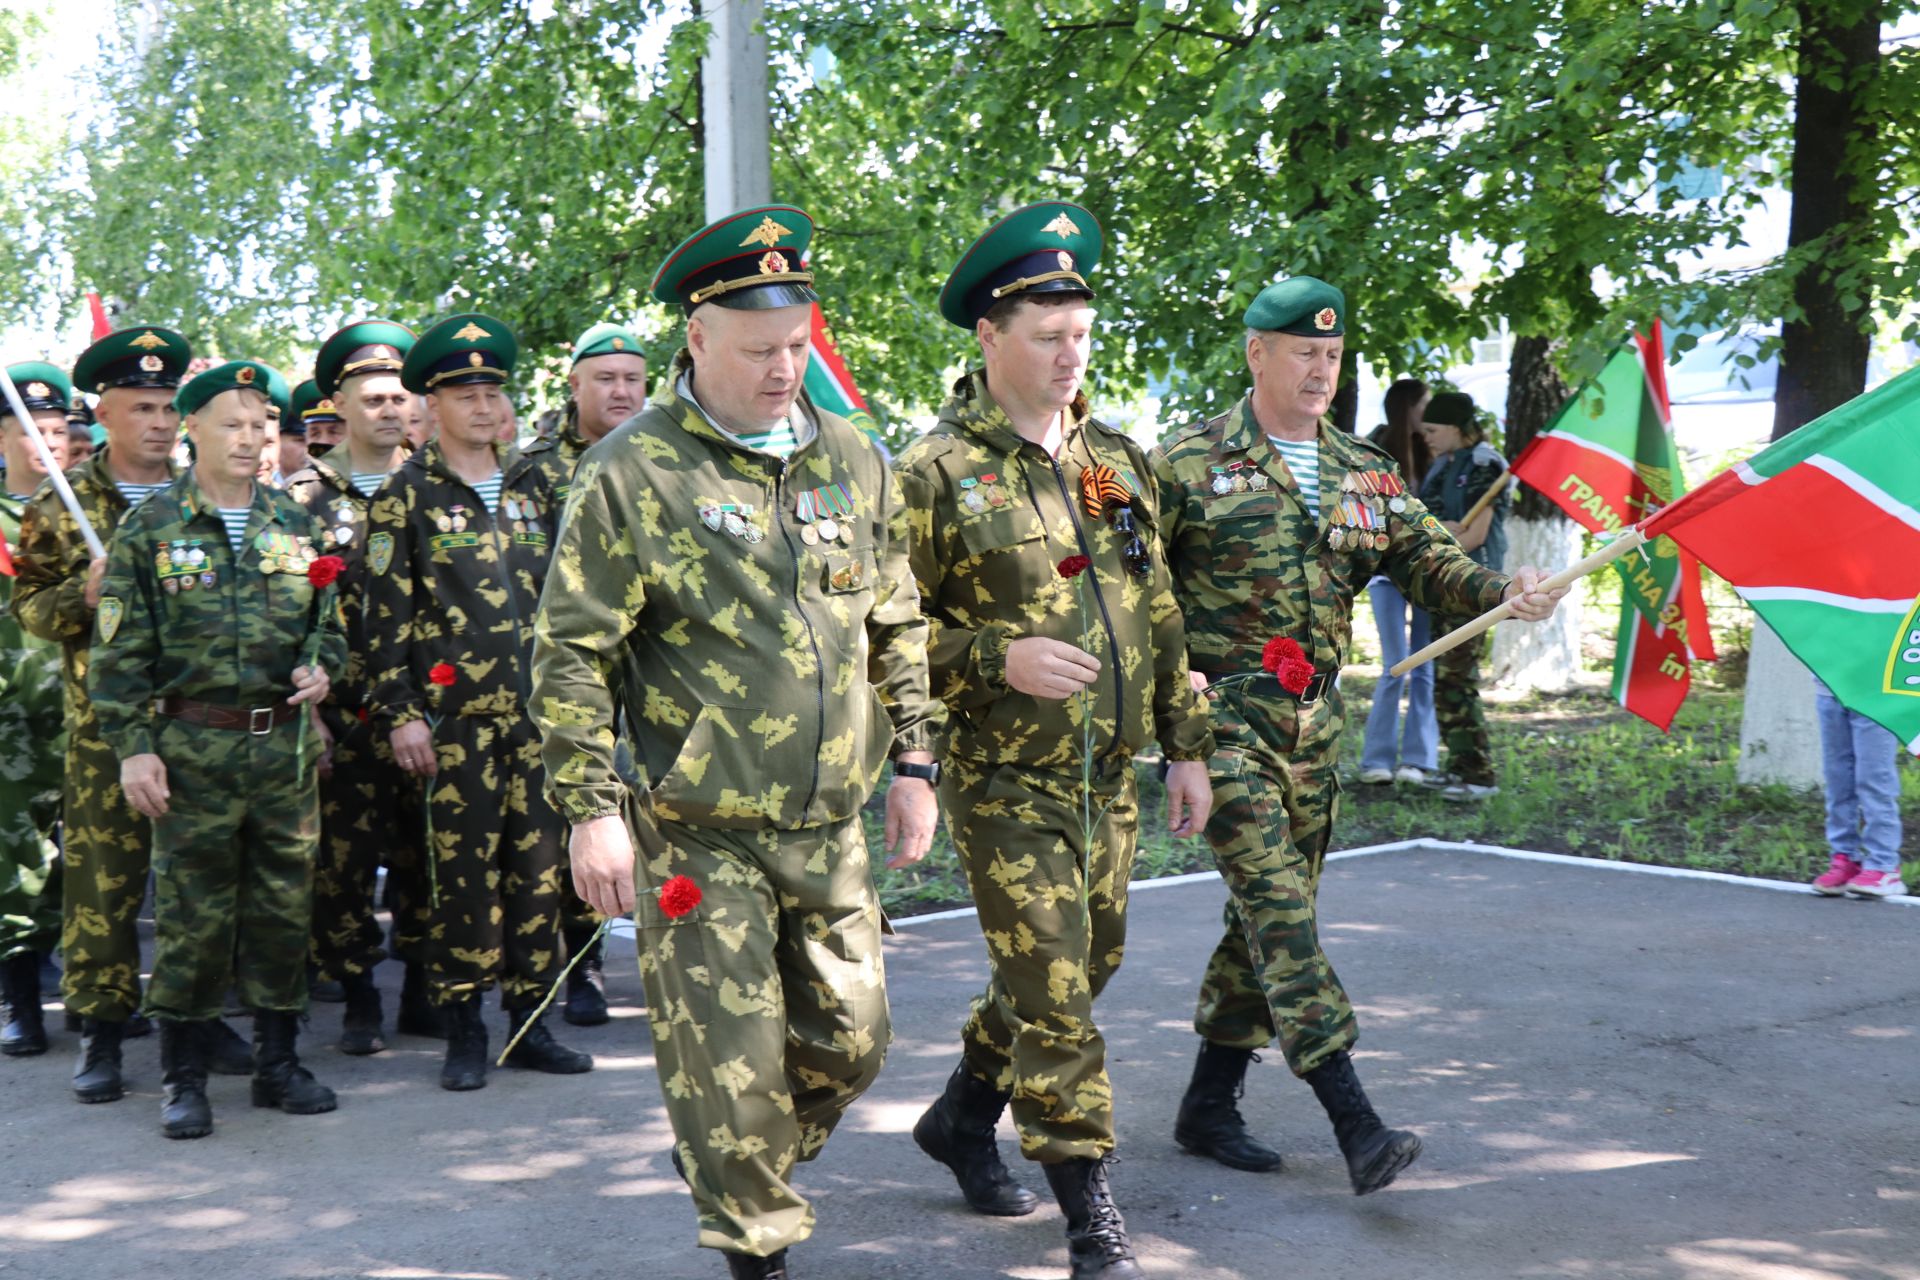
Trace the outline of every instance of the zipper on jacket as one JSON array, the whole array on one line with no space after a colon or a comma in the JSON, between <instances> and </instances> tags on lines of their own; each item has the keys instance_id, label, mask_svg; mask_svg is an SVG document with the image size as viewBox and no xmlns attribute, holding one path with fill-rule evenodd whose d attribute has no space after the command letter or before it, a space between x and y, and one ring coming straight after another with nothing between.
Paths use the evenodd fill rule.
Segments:
<instances>
[{"instance_id":1,"label":"zipper on jacket","mask_svg":"<svg viewBox=\"0 0 1920 1280\"><path fill-rule=\"evenodd\" d=\"M513 661L520 690L523 709L530 711L532 702L529 676L522 655L521 623L517 600L517 589L511 561L511 540L505 537L501 524L500 507L505 503L508 480L503 471L501 500L499 505L489 512L492 528L500 555L505 591L513 627ZM478 506L485 506L478 493L469 486Z\"/></svg>"},{"instance_id":2,"label":"zipper on jacket","mask_svg":"<svg viewBox=\"0 0 1920 1280\"><path fill-rule=\"evenodd\" d=\"M770 521L779 526L783 541L794 561L794 599L797 613L805 627L816 666L816 743L810 789L801 811L802 819L810 811L817 797L820 778L820 757L824 744L825 713L824 682L824 663L816 632L802 601L802 567L805 563L805 556L794 544L793 538L781 519L784 503L783 487L789 463L782 459L775 474L774 501L769 515Z\"/></svg>"},{"instance_id":3,"label":"zipper on jacket","mask_svg":"<svg viewBox=\"0 0 1920 1280\"><path fill-rule=\"evenodd\" d=\"M1092 574L1092 589L1106 630L1116 698L1114 735L1110 747L1118 745L1126 713L1121 665L1116 632L1093 565L1095 557L1057 459L1038 445L1032 445L1045 454L1061 495L1081 553L1089 562L1087 573ZM1044 516L1032 488L1030 477L1023 465L1022 473L1035 508L1044 525ZM1093 714L1090 706L1087 714Z\"/></svg>"}]
</instances>

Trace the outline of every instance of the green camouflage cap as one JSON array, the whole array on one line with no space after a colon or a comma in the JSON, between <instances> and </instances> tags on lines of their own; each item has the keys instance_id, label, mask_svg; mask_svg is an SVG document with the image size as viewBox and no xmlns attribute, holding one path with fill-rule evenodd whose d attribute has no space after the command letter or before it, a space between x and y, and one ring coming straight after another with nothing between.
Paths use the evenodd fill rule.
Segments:
<instances>
[{"instance_id":1,"label":"green camouflage cap","mask_svg":"<svg viewBox=\"0 0 1920 1280\"><path fill-rule=\"evenodd\" d=\"M418 338L405 358L400 375L405 388L417 394L425 394L443 387L479 383L504 384L513 372L519 352L517 337L505 323L480 313L462 313L437 322Z\"/></svg>"},{"instance_id":2,"label":"green camouflage cap","mask_svg":"<svg viewBox=\"0 0 1920 1280\"><path fill-rule=\"evenodd\" d=\"M611 323L595 324L581 335L573 347L571 363L576 366L582 361L593 357L624 354L641 355L641 341L629 328Z\"/></svg>"},{"instance_id":3,"label":"green camouflage cap","mask_svg":"<svg viewBox=\"0 0 1920 1280\"><path fill-rule=\"evenodd\" d=\"M184 338L170 330L149 326L119 330L96 341L81 354L73 369L72 382L79 389L96 395L117 387L143 387L171 389L179 386L193 357L191 348Z\"/></svg>"},{"instance_id":4,"label":"green camouflage cap","mask_svg":"<svg viewBox=\"0 0 1920 1280\"><path fill-rule=\"evenodd\" d=\"M40 411L67 413L73 400L73 387L65 372L47 362L31 361L9 365L7 371L25 407L30 414ZM4 397L0 397L0 419L13 415L11 404Z\"/></svg>"},{"instance_id":5,"label":"green camouflage cap","mask_svg":"<svg viewBox=\"0 0 1920 1280\"><path fill-rule=\"evenodd\" d=\"M813 230L811 218L798 208L776 205L743 210L714 222L678 245L658 269L650 290L657 300L686 308L688 312L707 301L730 309L755 310L817 303L812 274L803 264Z\"/></svg>"},{"instance_id":6,"label":"green camouflage cap","mask_svg":"<svg viewBox=\"0 0 1920 1280\"><path fill-rule=\"evenodd\" d=\"M1085 278L1098 266L1105 245L1102 229L1090 211L1069 202L1049 201L1028 205L1002 218L972 243L956 264L938 298L939 311L948 321L969 330L999 301L1011 296L1056 293L1076 294L1090 299L1096 295Z\"/></svg>"},{"instance_id":7,"label":"green camouflage cap","mask_svg":"<svg viewBox=\"0 0 1920 1280\"><path fill-rule=\"evenodd\" d=\"M1346 300L1342 292L1330 284L1310 276L1297 276L1269 285L1258 294L1245 313L1244 323L1250 329L1314 337L1338 337L1344 335L1347 316Z\"/></svg>"},{"instance_id":8,"label":"green camouflage cap","mask_svg":"<svg viewBox=\"0 0 1920 1280\"><path fill-rule=\"evenodd\" d=\"M243 389L258 391L284 415L289 401L285 380L271 367L255 360L238 360L227 362L197 374L181 385L174 398L175 407L184 416L196 413L215 397L230 390Z\"/></svg>"},{"instance_id":9,"label":"green camouflage cap","mask_svg":"<svg viewBox=\"0 0 1920 1280\"><path fill-rule=\"evenodd\" d=\"M316 357L314 379L323 397L335 396L344 380L357 375L375 373L399 374L416 340L413 330L396 322L374 319L355 322L343 327L327 338Z\"/></svg>"}]
</instances>

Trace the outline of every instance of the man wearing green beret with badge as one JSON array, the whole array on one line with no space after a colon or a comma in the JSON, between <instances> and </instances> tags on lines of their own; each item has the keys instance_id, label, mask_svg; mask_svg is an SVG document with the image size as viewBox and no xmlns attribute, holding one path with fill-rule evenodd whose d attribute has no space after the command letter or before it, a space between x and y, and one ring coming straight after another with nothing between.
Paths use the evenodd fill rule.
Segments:
<instances>
[{"instance_id":1,"label":"man wearing green beret with badge","mask_svg":"<svg viewBox=\"0 0 1920 1280\"><path fill-rule=\"evenodd\" d=\"M252 1104L299 1115L332 1111L336 1098L300 1065L296 1051L298 1020L307 1008L306 965L319 808L301 727L345 656L332 593L311 580L320 528L296 502L256 480L270 395L270 370L255 361L233 361L199 373L175 397L196 455L192 469L133 510L115 533L102 586L87 684L102 736L119 758L118 776L130 804L153 823L156 945L146 1010L160 1024L164 1135L195 1139L213 1130L206 1083L220 1011L230 983L254 1013ZM264 787L236 785L238 779L265 780Z\"/></svg>"},{"instance_id":2,"label":"man wearing green beret with badge","mask_svg":"<svg viewBox=\"0 0 1920 1280\"><path fill-rule=\"evenodd\" d=\"M1251 1056L1277 1037L1290 1069L1309 1083L1331 1120L1356 1195L1380 1190L1419 1155L1418 1136L1385 1127L1369 1103L1348 1055L1357 1033L1354 1012L1318 941L1315 899L1339 792L1336 771L1345 708L1336 677L1350 653L1353 600L1375 574L1385 574L1420 607L1478 614L1508 598L1523 621L1544 620L1564 592L1539 593L1539 573L1523 567L1511 578L1473 563L1415 497L1385 452L1326 421L1337 383L1349 318L1344 294L1316 278L1294 277L1263 289L1246 312L1245 356L1254 386L1246 397L1218 418L1172 433L1151 455L1162 515L1159 531L1176 584L1196 684L1207 684L1217 748L1211 764L1216 809L1205 830L1230 893L1222 939L1206 971L1194 1024L1203 1042L1174 1130L1181 1146L1239 1169L1278 1170L1282 1157L1250 1136L1236 1105Z\"/></svg>"},{"instance_id":3,"label":"man wearing green beret with badge","mask_svg":"<svg viewBox=\"0 0 1920 1280\"><path fill-rule=\"evenodd\" d=\"M560 1045L535 1012L558 973L562 825L545 796L536 730L528 718L534 614L547 571L557 514L544 473L499 436L511 413L503 388L518 361L518 341L504 322L471 312L438 322L413 342L399 373L404 390L424 395L438 434L387 479L372 503L367 539L368 584L363 626L373 722L389 740L394 762L426 788L426 896L412 912L423 926L418 947L433 1001L448 1012L448 1046L439 1083L450 1091L484 1088L489 1061L482 995L497 985L517 1043L505 1061L511 1066L555 1074L589 1072L593 1058Z\"/></svg>"},{"instance_id":4,"label":"man wearing green beret with badge","mask_svg":"<svg viewBox=\"0 0 1920 1280\"><path fill-rule=\"evenodd\" d=\"M297 413L308 425L339 418L347 431L343 443L289 479L288 492L322 525L324 550L345 563L337 582L348 654L318 715L325 747L320 783L322 841L316 873L313 960L325 976L341 983L346 997L339 1049L356 1057L384 1050L383 1012L373 970L387 954L374 910L378 870L384 861L389 867L388 893L396 939L408 939L410 952L424 931L423 824L411 778L396 768L387 738L372 722L364 618L368 578L367 539L372 498L405 459L405 420L414 397L400 382L403 361L416 340L410 328L377 318L348 324L325 339L316 358L315 377L295 399ZM424 968L416 957L407 966L399 1031L444 1036L444 1027L428 999Z\"/></svg>"},{"instance_id":5,"label":"man wearing green beret with badge","mask_svg":"<svg viewBox=\"0 0 1920 1280\"><path fill-rule=\"evenodd\" d=\"M29 1057L49 1048L42 1013L41 964L59 945L61 925L60 859L53 837L59 819L64 739L59 646L24 630L8 609L15 581L10 563L0 563L0 974L9 1015L0 1035L0 1054ZM4 488L0 490L0 544L10 551L20 545L20 519L31 496L47 478L47 467L9 402L0 399L0 459L5 465ZM39 361L11 365L7 371L57 464L65 450L67 409L72 399L72 385L63 371Z\"/></svg>"},{"instance_id":6,"label":"man wearing green beret with badge","mask_svg":"<svg viewBox=\"0 0 1920 1280\"><path fill-rule=\"evenodd\" d=\"M137 925L150 867L151 824L127 802L120 788L118 759L99 731L85 680L106 559L92 557L79 524L50 485L39 490L23 513L13 611L28 632L61 645L68 740L63 795L62 953L64 998L70 1015L81 1018L82 1043L72 1087L80 1103L111 1102L124 1096L120 1041L149 1030L139 1013L141 958ZM66 477L89 524L104 542L130 509L171 483L180 416L173 397L193 356L184 338L162 327L142 326L109 333L84 350L72 370L75 388L98 397L98 427L106 442L90 459L69 469ZM239 1036L222 1021L214 1026L214 1071L244 1075L251 1071L251 1052Z\"/></svg>"},{"instance_id":7,"label":"man wearing green beret with badge","mask_svg":"<svg viewBox=\"0 0 1920 1280\"><path fill-rule=\"evenodd\" d=\"M1210 808L1206 762L1212 746L1204 709L1188 678L1185 643L1165 563L1152 540L1158 516L1142 450L1123 433L1091 417L1083 388L1095 318L1089 281L1104 248L1098 221L1079 205L1051 201L1019 209L992 226L963 255L940 295L941 314L976 337L984 366L961 377L933 429L903 453L897 466L913 529L912 564L929 625L932 686L948 707L941 795L987 941L993 977L964 1028L962 1061L913 1133L921 1148L952 1170L968 1203L982 1214L1030 1214L1039 1201L1010 1177L994 1146L995 1125L1010 1100L1023 1155L1040 1163L1066 1218L1073 1277L1142 1276L1107 1182L1106 1161L1116 1140L1105 1044L1092 1007L1118 967L1124 947L1126 894L1140 822L1132 757L1157 740L1168 760L1168 826L1176 836L1196 833Z\"/></svg>"},{"instance_id":8,"label":"man wearing green beret with badge","mask_svg":"<svg viewBox=\"0 0 1920 1280\"><path fill-rule=\"evenodd\" d=\"M784 1280L787 1250L812 1234L814 1210L793 1184L794 1164L816 1158L845 1111L878 1075L890 1038L881 951L882 921L859 815L890 754L896 762L884 828L893 866L922 858L936 826L925 632L907 563L906 522L887 466L866 436L841 417L807 408L799 398L809 354L814 275L802 265L813 225L797 208L773 205L732 214L683 241L655 274L653 297L686 310L687 340L646 409L588 451L577 472L549 589L540 604L534 702L554 801L572 825L572 873L586 903L611 916L634 910L657 1068L681 1166L700 1216L699 1244L724 1251L732 1276ZM632 727L646 783L632 792L614 766L616 709Z\"/></svg>"}]
</instances>

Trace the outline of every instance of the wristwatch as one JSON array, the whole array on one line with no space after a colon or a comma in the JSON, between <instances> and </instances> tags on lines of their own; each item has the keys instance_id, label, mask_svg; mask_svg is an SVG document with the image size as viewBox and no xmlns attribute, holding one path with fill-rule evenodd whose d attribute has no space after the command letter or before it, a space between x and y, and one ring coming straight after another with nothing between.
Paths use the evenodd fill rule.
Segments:
<instances>
[{"instance_id":1,"label":"wristwatch","mask_svg":"<svg viewBox=\"0 0 1920 1280\"><path fill-rule=\"evenodd\" d=\"M928 764L894 763L894 776L923 780L934 786L938 785L941 775L941 765L938 761Z\"/></svg>"}]
</instances>

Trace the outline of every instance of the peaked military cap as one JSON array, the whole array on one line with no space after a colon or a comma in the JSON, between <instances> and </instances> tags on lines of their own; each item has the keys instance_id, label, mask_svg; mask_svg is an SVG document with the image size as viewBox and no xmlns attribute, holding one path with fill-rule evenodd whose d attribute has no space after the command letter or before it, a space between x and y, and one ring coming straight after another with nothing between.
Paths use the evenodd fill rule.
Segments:
<instances>
[{"instance_id":1,"label":"peaked military cap","mask_svg":"<svg viewBox=\"0 0 1920 1280\"><path fill-rule=\"evenodd\" d=\"M681 243L659 267L650 290L658 301L684 306L688 312L707 301L731 309L754 310L811 304L820 300L812 287L813 273L802 264L814 228L810 216L791 206L766 206L745 210L718 220Z\"/></svg>"},{"instance_id":2,"label":"peaked military cap","mask_svg":"<svg viewBox=\"0 0 1920 1280\"><path fill-rule=\"evenodd\" d=\"M421 395L442 387L480 383L504 384L512 373L518 358L518 342L512 330L503 322L478 313L462 313L437 322L416 340L404 360L400 377L405 388Z\"/></svg>"},{"instance_id":3,"label":"peaked military cap","mask_svg":"<svg viewBox=\"0 0 1920 1280\"><path fill-rule=\"evenodd\" d=\"M1347 316L1346 301L1342 290L1310 276L1297 276L1269 285L1258 294L1244 315L1245 326L1257 330L1315 337L1338 337L1344 335Z\"/></svg>"},{"instance_id":4,"label":"peaked military cap","mask_svg":"<svg viewBox=\"0 0 1920 1280\"><path fill-rule=\"evenodd\" d=\"M1096 219L1084 208L1067 202L1051 201L1029 205L1003 217L972 243L956 264L939 296L940 313L953 324L970 329L1000 300L1017 295L1074 294L1090 299L1096 295L1085 278L1098 265L1104 249L1104 235Z\"/></svg>"},{"instance_id":5,"label":"peaked military cap","mask_svg":"<svg viewBox=\"0 0 1920 1280\"><path fill-rule=\"evenodd\" d=\"M97 394L118 387L143 387L171 389L179 386L192 358L191 346L178 333L158 327L141 327L120 330L96 341L83 352L74 366L72 380L77 388Z\"/></svg>"},{"instance_id":6,"label":"peaked military cap","mask_svg":"<svg viewBox=\"0 0 1920 1280\"><path fill-rule=\"evenodd\" d=\"M346 379L362 374L379 373L399 374L416 340L413 331L404 325L384 320L362 320L344 326L326 339L316 357L314 380L322 397L332 397Z\"/></svg>"},{"instance_id":7,"label":"peaked military cap","mask_svg":"<svg viewBox=\"0 0 1920 1280\"><path fill-rule=\"evenodd\" d=\"M601 323L593 326L580 335L573 348L571 362L575 367L584 360L600 356L617 355L641 355L641 342L629 328L611 323Z\"/></svg>"},{"instance_id":8,"label":"peaked military cap","mask_svg":"<svg viewBox=\"0 0 1920 1280\"><path fill-rule=\"evenodd\" d=\"M321 393L315 379L310 379L300 384L292 393L289 413L282 425L282 430L304 435L310 422L340 422L345 420L333 399Z\"/></svg>"},{"instance_id":9,"label":"peaked military cap","mask_svg":"<svg viewBox=\"0 0 1920 1280\"><path fill-rule=\"evenodd\" d=\"M43 411L67 414L73 400L73 387L64 371L46 362L32 361L9 365L7 370L28 413ZM0 396L0 418L12 416L13 410L10 401Z\"/></svg>"},{"instance_id":10,"label":"peaked military cap","mask_svg":"<svg viewBox=\"0 0 1920 1280\"><path fill-rule=\"evenodd\" d=\"M288 405L284 379L270 367L255 360L237 360L227 362L195 375L180 386L174 399L175 406L183 416L196 413L215 397L230 390L243 389L258 391L284 413Z\"/></svg>"}]
</instances>

